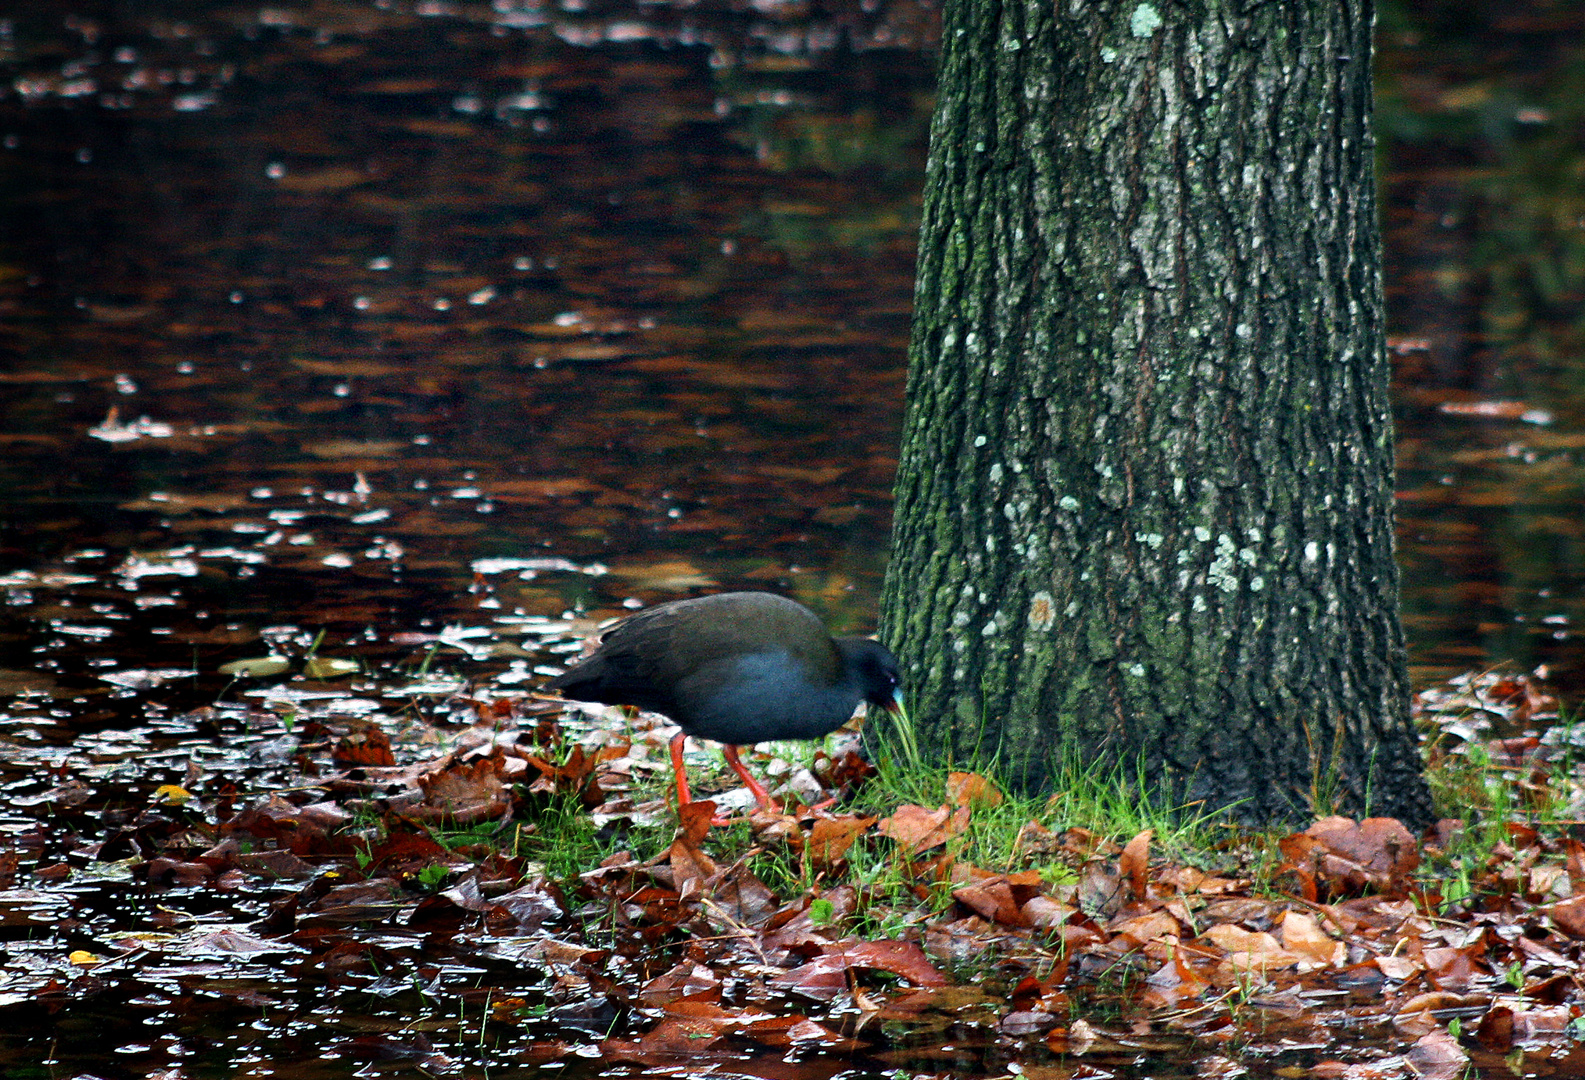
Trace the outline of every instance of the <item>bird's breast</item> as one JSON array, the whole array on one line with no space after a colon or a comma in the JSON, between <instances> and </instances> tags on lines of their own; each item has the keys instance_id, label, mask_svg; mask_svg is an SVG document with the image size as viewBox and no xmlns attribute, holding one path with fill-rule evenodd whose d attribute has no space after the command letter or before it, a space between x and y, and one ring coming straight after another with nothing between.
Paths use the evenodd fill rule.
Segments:
<instances>
[{"instance_id":1,"label":"bird's breast","mask_svg":"<svg viewBox=\"0 0 1585 1080\"><path fill-rule=\"evenodd\" d=\"M750 744L774 740L819 738L845 723L852 715L862 697L856 689L811 670L807 662L780 650L738 656L706 665L679 684L677 722L691 735L729 744Z\"/></svg>"}]
</instances>

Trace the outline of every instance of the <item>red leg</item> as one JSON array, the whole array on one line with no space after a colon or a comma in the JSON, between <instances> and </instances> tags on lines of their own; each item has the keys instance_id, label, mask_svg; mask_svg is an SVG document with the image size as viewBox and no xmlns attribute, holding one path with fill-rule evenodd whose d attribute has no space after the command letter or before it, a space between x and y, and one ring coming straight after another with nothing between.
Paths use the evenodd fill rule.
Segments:
<instances>
[{"instance_id":1,"label":"red leg","mask_svg":"<svg viewBox=\"0 0 1585 1080\"><path fill-rule=\"evenodd\" d=\"M686 777L685 765L683 758L683 746L687 737L685 733L679 732L670 741L670 750L676 784L679 805L688 805L692 800Z\"/></svg>"},{"instance_id":2,"label":"red leg","mask_svg":"<svg viewBox=\"0 0 1585 1080\"><path fill-rule=\"evenodd\" d=\"M723 751L726 761L733 770L737 772L754 795L759 806L764 809L779 813L780 809L764 787L747 769L740 759L738 747L731 744L723 744Z\"/></svg>"}]
</instances>

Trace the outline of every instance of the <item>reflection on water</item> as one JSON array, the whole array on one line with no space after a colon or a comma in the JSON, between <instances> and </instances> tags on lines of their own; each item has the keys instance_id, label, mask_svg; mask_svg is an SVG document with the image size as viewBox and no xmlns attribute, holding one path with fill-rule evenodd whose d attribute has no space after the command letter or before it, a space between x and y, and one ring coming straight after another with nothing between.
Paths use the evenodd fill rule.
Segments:
<instances>
[{"instance_id":1,"label":"reflection on water","mask_svg":"<svg viewBox=\"0 0 1585 1080\"><path fill-rule=\"evenodd\" d=\"M1469 5L1394 4L1384 12L1379 114L1384 137L1383 210L1388 242L1387 286L1398 368L1401 544L1407 629L1420 680L1511 660L1527 668L1545 662L1573 697L1585 682L1585 667L1574 627L1585 617L1585 362L1585 93L1585 14L1575 5L1481 3Z\"/></svg>"},{"instance_id":2,"label":"reflection on water","mask_svg":"<svg viewBox=\"0 0 1585 1080\"><path fill-rule=\"evenodd\" d=\"M712 586L763 585L797 592L846 630L868 626L884 555L930 79L931 8L902 0L813 16L802 5L557 7L505 0L486 5L226 9L193 2L115 19L47 6L6 23L2 141L11 214L0 288L6 318L0 567L11 603L4 638L10 684L77 692L119 669L199 668L195 696L213 693L219 663L322 630L369 657L390 653L388 634L512 611L541 615ZM1549 662L1566 684L1585 677L1571 639L1585 568L1580 522L1582 190L1578 161L1585 64L1567 12L1440 15L1398 5L1383 16L1384 208L1400 407L1406 616L1420 679L1502 661ZM476 559L545 557L549 568L472 576ZM598 577L554 563L607 565Z\"/></svg>"},{"instance_id":3,"label":"reflection on water","mask_svg":"<svg viewBox=\"0 0 1585 1080\"><path fill-rule=\"evenodd\" d=\"M494 5L233 11L193 3L121 22L39 11L10 25L4 122L14 220L0 292L13 332L5 344L4 550L13 676L78 690L120 667L198 666L198 695L215 693L214 667L271 641L330 631L338 647L389 655L388 632L481 618L480 608L541 614L718 583L756 583L800 593L853 630L871 618L888 517L930 70L920 48L930 12L909 2L812 21L800 6L740 13L647 5L597 13L500 2ZM541 566L471 578L476 559L539 556Z\"/></svg>"}]
</instances>

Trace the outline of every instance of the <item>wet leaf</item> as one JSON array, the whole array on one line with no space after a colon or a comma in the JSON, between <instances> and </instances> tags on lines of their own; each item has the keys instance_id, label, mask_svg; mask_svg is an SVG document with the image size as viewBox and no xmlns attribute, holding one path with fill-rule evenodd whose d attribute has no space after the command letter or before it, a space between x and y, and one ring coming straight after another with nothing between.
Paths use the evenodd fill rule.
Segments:
<instances>
[{"instance_id":1,"label":"wet leaf","mask_svg":"<svg viewBox=\"0 0 1585 1080\"><path fill-rule=\"evenodd\" d=\"M153 793L151 801L158 802L173 806L181 806L192 798L192 793L178 785L167 784L157 787Z\"/></svg>"},{"instance_id":2,"label":"wet leaf","mask_svg":"<svg viewBox=\"0 0 1585 1080\"><path fill-rule=\"evenodd\" d=\"M1436 1030L1421 1036L1405 1056L1414 1075L1421 1080L1455 1080L1462 1076L1470 1058L1446 1030Z\"/></svg>"},{"instance_id":3,"label":"wet leaf","mask_svg":"<svg viewBox=\"0 0 1585 1080\"><path fill-rule=\"evenodd\" d=\"M387 767L396 765L389 738L382 729L372 724L363 724L336 740L332 749L333 760L340 766L366 766Z\"/></svg>"},{"instance_id":4,"label":"wet leaf","mask_svg":"<svg viewBox=\"0 0 1585 1080\"><path fill-rule=\"evenodd\" d=\"M277 655L268 656L236 661L222 665L217 669L220 674L236 676L241 675L257 678L267 677L282 674L291 670L291 661L285 657Z\"/></svg>"},{"instance_id":5,"label":"wet leaf","mask_svg":"<svg viewBox=\"0 0 1585 1080\"><path fill-rule=\"evenodd\" d=\"M331 679L358 673L362 666L354 660L314 656L305 661L302 672L311 679Z\"/></svg>"},{"instance_id":6,"label":"wet leaf","mask_svg":"<svg viewBox=\"0 0 1585 1080\"><path fill-rule=\"evenodd\" d=\"M422 777L418 783L425 797L422 806L405 808L404 813L419 820L448 822L454 825L463 826L501 817L510 809L511 801L501 774L501 764L497 758L484 758L473 762L454 764L437 773Z\"/></svg>"},{"instance_id":7,"label":"wet leaf","mask_svg":"<svg viewBox=\"0 0 1585 1080\"><path fill-rule=\"evenodd\" d=\"M1288 952L1302 957L1305 964L1312 966L1343 966L1347 960L1347 949L1343 942L1333 939L1324 932L1316 919L1308 913L1292 910L1283 913L1280 929L1283 948Z\"/></svg>"},{"instance_id":8,"label":"wet leaf","mask_svg":"<svg viewBox=\"0 0 1585 1080\"><path fill-rule=\"evenodd\" d=\"M1208 928L1202 936L1222 949L1227 955L1227 963L1236 969L1266 971L1295 967L1301 959L1285 950L1275 937L1262 931L1249 931L1231 924L1223 924Z\"/></svg>"},{"instance_id":9,"label":"wet leaf","mask_svg":"<svg viewBox=\"0 0 1585 1080\"><path fill-rule=\"evenodd\" d=\"M1577 940L1585 940L1585 895L1576 897L1551 905L1543 910L1557 928L1568 936Z\"/></svg>"}]
</instances>

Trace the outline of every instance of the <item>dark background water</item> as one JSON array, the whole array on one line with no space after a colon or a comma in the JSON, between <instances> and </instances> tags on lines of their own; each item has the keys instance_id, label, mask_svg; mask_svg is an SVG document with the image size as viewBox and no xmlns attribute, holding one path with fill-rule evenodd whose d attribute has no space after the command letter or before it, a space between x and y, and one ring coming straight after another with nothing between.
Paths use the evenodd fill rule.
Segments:
<instances>
[{"instance_id":1,"label":"dark background water","mask_svg":"<svg viewBox=\"0 0 1585 1080\"><path fill-rule=\"evenodd\" d=\"M9 601L0 631L0 689L69 700L122 671L197 669L314 639L373 660L399 653L391 633L745 585L792 591L849 631L870 628L886 544L932 68L935 9L924 2L680 4L495 3L33 5L0 23L0 145L6 213L0 260L0 566ZM1418 682L1496 663L1545 664L1570 689L1585 677L1572 626L1583 618L1585 387L1581 387L1583 17L1573 5L1413 3L1386 7L1381 32L1382 185L1400 432L1405 613ZM122 685L114 713L145 707Z\"/></svg>"}]
</instances>

